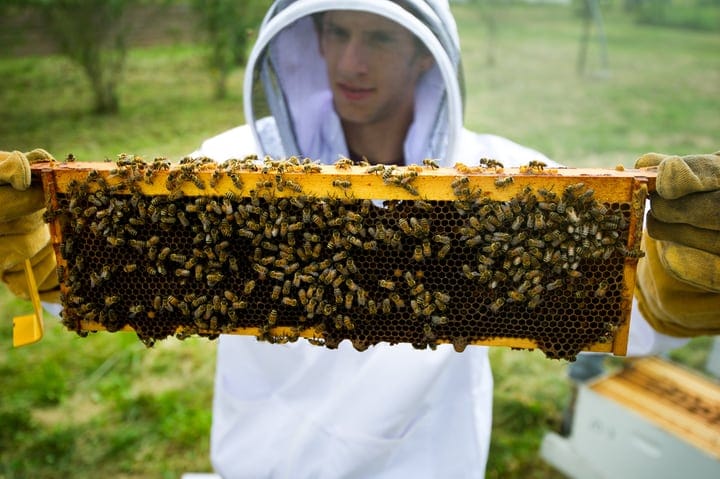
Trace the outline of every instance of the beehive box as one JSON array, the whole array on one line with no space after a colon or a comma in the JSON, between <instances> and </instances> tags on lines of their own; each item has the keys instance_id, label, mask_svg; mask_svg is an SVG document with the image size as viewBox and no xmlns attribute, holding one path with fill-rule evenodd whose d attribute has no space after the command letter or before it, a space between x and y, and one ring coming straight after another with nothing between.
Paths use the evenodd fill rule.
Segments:
<instances>
[{"instance_id":1,"label":"beehive box","mask_svg":"<svg viewBox=\"0 0 720 479\"><path fill-rule=\"evenodd\" d=\"M541 456L569 477L605 478L628 477L643 479L690 477L699 479L720 477L720 385L694 372L660 358L652 357L629 361L624 369L579 386L570 435L566 438L549 432L542 442Z\"/></svg>"},{"instance_id":2,"label":"beehive box","mask_svg":"<svg viewBox=\"0 0 720 479\"><path fill-rule=\"evenodd\" d=\"M331 348L348 338L358 351L380 342L409 343L421 349L449 342L460 352L470 343L542 349L548 357L573 359L580 350L625 352L648 179L636 173L610 170L545 169L542 162L507 170L493 160L482 160L479 167L438 168L431 160L421 167L357 166L344 158L329 167L295 157L283 161L250 157L219 164L207 158L186 159L174 165L161 158L148 163L137 157L123 156L116 162L34 164L34 172L40 172L48 201L47 218L58 258L65 326L77 332L132 329L146 344L170 336L248 334L276 343L302 338Z\"/></svg>"}]
</instances>

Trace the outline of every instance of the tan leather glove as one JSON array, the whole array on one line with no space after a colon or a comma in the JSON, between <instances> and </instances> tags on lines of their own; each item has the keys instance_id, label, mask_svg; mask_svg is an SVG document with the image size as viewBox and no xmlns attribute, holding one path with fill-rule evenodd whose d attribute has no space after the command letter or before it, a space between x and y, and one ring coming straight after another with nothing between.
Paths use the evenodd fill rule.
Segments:
<instances>
[{"instance_id":1,"label":"tan leather glove","mask_svg":"<svg viewBox=\"0 0 720 479\"><path fill-rule=\"evenodd\" d=\"M49 230L43 219L44 207L44 196L41 186L30 186L30 162L51 160L52 156L44 150L36 149L26 154L16 151L8 152L0 150L0 278L15 295L28 299L29 295L24 270L24 261L30 258L41 300L59 303L59 285L56 270L56 258L50 242Z\"/></svg>"},{"instance_id":2,"label":"tan leather glove","mask_svg":"<svg viewBox=\"0 0 720 479\"><path fill-rule=\"evenodd\" d=\"M648 153L636 161L636 168L658 166L656 192L651 195L651 209L647 217L647 229L643 240L646 256L638 264L637 296L640 309L646 319L657 331L673 336L688 337L720 334L720 151L715 154L676 156Z\"/></svg>"}]
</instances>

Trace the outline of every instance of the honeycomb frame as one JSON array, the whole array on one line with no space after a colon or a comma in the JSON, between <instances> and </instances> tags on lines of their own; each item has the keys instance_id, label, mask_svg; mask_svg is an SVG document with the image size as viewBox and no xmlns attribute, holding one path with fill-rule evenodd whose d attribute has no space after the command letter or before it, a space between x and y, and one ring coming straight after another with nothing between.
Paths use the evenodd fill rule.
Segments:
<instances>
[{"instance_id":1,"label":"honeycomb frame","mask_svg":"<svg viewBox=\"0 0 720 479\"><path fill-rule=\"evenodd\" d=\"M380 342L409 343L420 349L451 342L458 352L470 344L541 350L550 358L573 359L581 350L625 354L646 195L653 178L643 172L594 169L546 169L538 161L520 169L506 169L490 159L475 167L438 168L434 162L408 167L354 165L345 158L330 166L295 158L284 160L247 158L218 163L204 157L173 164L161 158L148 163L137 157L123 156L116 162L35 164L32 170L42 178L48 204L46 215L57 257L65 327L76 332L134 330L146 345L169 336L243 334L282 344L302 338L333 349L346 338L360 351Z\"/></svg>"}]
</instances>

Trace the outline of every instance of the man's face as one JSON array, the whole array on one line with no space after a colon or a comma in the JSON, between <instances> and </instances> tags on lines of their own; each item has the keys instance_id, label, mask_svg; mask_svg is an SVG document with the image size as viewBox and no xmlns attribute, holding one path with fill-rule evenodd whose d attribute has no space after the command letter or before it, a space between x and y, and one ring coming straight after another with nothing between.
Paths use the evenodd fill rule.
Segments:
<instances>
[{"instance_id":1,"label":"man's face","mask_svg":"<svg viewBox=\"0 0 720 479\"><path fill-rule=\"evenodd\" d=\"M323 15L320 31L320 50L326 61L336 111L344 122L366 124L381 122L412 111L415 85L421 74L432 66L432 56L420 49L411 33L397 24L381 16L364 12L342 11L328 11Z\"/></svg>"}]
</instances>

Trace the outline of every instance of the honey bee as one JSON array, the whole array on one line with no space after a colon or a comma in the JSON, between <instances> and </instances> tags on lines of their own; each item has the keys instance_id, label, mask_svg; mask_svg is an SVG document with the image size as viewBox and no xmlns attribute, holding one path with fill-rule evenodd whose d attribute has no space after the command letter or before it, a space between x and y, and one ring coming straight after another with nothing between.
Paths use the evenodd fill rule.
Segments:
<instances>
[{"instance_id":1,"label":"honey bee","mask_svg":"<svg viewBox=\"0 0 720 479\"><path fill-rule=\"evenodd\" d=\"M226 290L226 291L223 292L224 297L229 301L232 302L238 301L238 297L234 292Z\"/></svg>"},{"instance_id":2,"label":"honey bee","mask_svg":"<svg viewBox=\"0 0 720 479\"><path fill-rule=\"evenodd\" d=\"M273 288L271 295L271 299L275 301L277 301L280 297L282 289L282 287L276 284Z\"/></svg>"},{"instance_id":3,"label":"honey bee","mask_svg":"<svg viewBox=\"0 0 720 479\"><path fill-rule=\"evenodd\" d=\"M242 190L244 185L244 184L241 178L235 173L230 172L232 173L227 173L230 178L233 184L238 190Z\"/></svg>"},{"instance_id":4,"label":"honey bee","mask_svg":"<svg viewBox=\"0 0 720 479\"><path fill-rule=\"evenodd\" d=\"M375 301L373 300L368 300L367 304L368 312L371 315L376 315L378 312L378 308Z\"/></svg>"},{"instance_id":5,"label":"honey bee","mask_svg":"<svg viewBox=\"0 0 720 479\"><path fill-rule=\"evenodd\" d=\"M298 193L302 192L302 188L303 189L301 185L293 181L289 180L284 180L284 186L288 187L291 190L297 193Z\"/></svg>"},{"instance_id":6,"label":"honey bee","mask_svg":"<svg viewBox=\"0 0 720 479\"><path fill-rule=\"evenodd\" d=\"M391 293L389 296L390 299L398 310L399 310L405 307L405 303L402 299L398 293Z\"/></svg>"},{"instance_id":7,"label":"honey bee","mask_svg":"<svg viewBox=\"0 0 720 479\"><path fill-rule=\"evenodd\" d=\"M423 293L425 289L424 285L421 283L419 283L411 289L411 294L415 296L417 296Z\"/></svg>"},{"instance_id":8,"label":"honey bee","mask_svg":"<svg viewBox=\"0 0 720 479\"><path fill-rule=\"evenodd\" d=\"M315 282L315 277L311 275L305 274L299 274L295 273L295 279L297 279L297 281L298 285L295 287L299 287L299 284L302 282L310 284ZM294 281L293 285L295 286L295 280Z\"/></svg>"},{"instance_id":9,"label":"honey bee","mask_svg":"<svg viewBox=\"0 0 720 479\"><path fill-rule=\"evenodd\" d=\"M370 213L370 209L372 205L371 201L367 199L364 199L363 201L362 199L360 213L362 216L366 216Z\"/></svg>"},{"instance_id":10,"label":"honey bee","mask_svg":"<svg viewBox=\"0 0 720 479\"><path fill-rule=\"evenodd\" d=\"M338 188L347 189L351 188L351 182L347 180L333 180L332 185L333 186Z\"/></svg>"},{"instance_id":11,"label":"honey bee","mask_svg":"<svg viewBox=\"0 0 720 479\"><path fill-rule=\"evenodd\" d=\"M391 302L389 298L385 298L381 303L382 312L387 315L391 313Z\"/></svg>"},{"instance_id":12,"label":"honey bee","mask_svg":"<svg viewBox=\"0 0 720 479\"><path fill-rule=\"evenodd\" d=\"M528 247L542 248L540 249L545 248L545 242L541 240L533 238L529 238L526 243Z\"/></svg>"},{"instance_id":13,"label":"honey bee","mask_svg":"<svg viewBox=\"0 0 720 479\"><path fill-rule=\"evenodd\" d=\"M569 222L573 225L579 225L581 221L581 220L573 206L568 206L565 211L565 214Z\"/></svg>"},{"instance_id":14,"label":"honey bee","mask_svg":"<svg viewBox=\"0 0 720 479\"><path fill-rule=\"evenodd\" d=\"M122 238L115 237L111 236L106 236L107 241L111 246L116 247L121 246L125 244L125 240Z\"/></svg>"},{"instance_id":15,"label":"honey bee","mask_svg":"<svg viewBox=\"0 0 720 479\"><path fill-rule=\"evenodd\" d=\"M353 274L357 274L358 273L358 269L354 262L353 258L348 258L346 262L346 267L349 273Z\"/></svg>"},{"instance_id":16,"label":"honey bee","mask_svg":"<svg viewBox=\"0 0 720 479\"><path fill-rule=\"evenodd\" d=\"M321 228L325 228L325 223L323 219L319 214L313 213L311 217L311 221L318 227Z\"/></svg>"},{"instance_id":17,"label":"honey bee","mask_svg":"<svg viewBox=\"0 0 720 479\"><path fill-rule=\"evenodd\" d=\"M154 310L159 311L162 307L162 297L158 295L154 297L153 302L153 308Z\"/></svg>"},{"instance_id":18,"label":"honey bee","mask_svg":"<svg viewBox=\"0 0 720 479\"><path fill-rule=\"evenodd\" d=\"M480 166L483 166L487 168L502 168L504 167L502 163L494 159L488 158L481 158L478 162Z\"/></svg>"},{"instance_id":19,"label":"honey bee","mask_svg":"<svg viewBox=\"0 0 720 479\"><path fill-rule=\"evenodd\" d=\"M583 275L581 272L573 269L571 269L567 271L567 275L572 278L576 279L582 277Z\"/></svg>"},{"instance_id":20,"label":"honey bee","mask_svg":"<svg viewBox=\"0 0 720 479\"><path fill-rule=\"evenodd\" d=\"M268 268L262 265L257 263L253 263L252 267L258 274L258 279L263 280L265 280L266 276L268 272Z\"/></svg>"},{"instance_id":21,"label":"honey bee","mask_svg":"<svg viewBox=\"0 0 720 479\"><path fill-rule=\"evenodd\" d=\"M407 219L401 217L398 221L398 225L404 233L408 235L412 234L413 231Z\"/></svg>"},{"instance_id":22,"label":"honey bee","mask_svg":"<svg viewBox=\"0 0 720 479\"><path fill-rule=\"evenodd\" d=\"M382 164L377 164L379 165L374 165L366 169L366 173L371 174L382 174L385 172L386 166Z\"/></svg>"},{"instance_id":23,"label":"honey bee","mask_svg":"<svg viewBox=\"0 0 720 479\"><path fill-rule=\"evenodd\" d=\"M221 281L224 277L224 275L220 273L208 273L206 276L207 285L210 287L214 286Z\"/></svg>"},{"instance_id":24,"label":"honey bee","mask_svg":"<svg viewBox=\"0 0 720 479\"><path fill-rule=\"evenodd\" d=\"M285 280L283 284L282 291L283 296L287 296L290 294L291 290L292 282L289 280Z\"/></svg>"},{"instance_id":25,"label":"honey bee","mask_svg":"<svg viewBox=\"0 0 720 479\"><path fill-rule=\"evenodd\" d=\"M432 204L426 201L422 200L414 200L414 205L421 210L428 212L432 210L433 208Z\"/></svg>"},{"instance_id":26,"label":"honey bee","mask_svg":"<svg viewBox=\"0 0 720 479\"><path fill-rule=\"evenodd\" d=\"M352 307L354 296L351 292L349 292L345 294L345 298L344 305L347 310L350 310Z\"/></svg>"},{"instance_id":27,"label":"honey bee","mask_svg":"<svg viewBox=\"0 0 720 479\"><path fill-rule=\"evenodd\" d=\"M533 309L537 307L542 301L542 297L540 296L531 296L526 305L528 309Z\"/></svg>"},{"instance_id":28,"label":"honey bee","mask_svg":"<svg viewBox=\"0 0 720 479\"><path fill-rule=\"evenodd\" d=\"M467 264L463 264L462 267L463 272L464 276L468 279L473 279L480 274L476 271L473 271L471 267Z\"/></svg>"},{"instance_id":29,"label":"honey bee","mask_svg":"<svg viewBox=\"0 0 720 479\"><path fill-rule=\"evenodd\" d=\"M364 247L363 246L363 241L358 238L352 235L347 235L345 238L346 243L344 244L349 244L358 248Z\"/></svg>"},{"instance_id":30,"label":"honey bee","mask_svg":"<svg viewBox=\"0 0 720 479\"><path fill-rule=\"evenodd\" d=\"M273 279L277 280L278 281L283 281L285 277L285 274L281 271L274 270L270 271L268 275Z\"/></svg>"},{"instance_id":31,"label":"honey bee","mask_svg":"<svg viewBox=\"0 0 720 479\"><path fill-rule=\"evenodd\" d=\"M557 246L565 240L566 235L557 230L555 230L542 236L543 240L550 243L554 246ZM549 251L551 250L546 250Z\"/></svg>"},{"instance_id":32,"label":"honey bee","mask_svg":"<svg viewBox=\"0 0 720 479\"><path fill-rule=\"evenodd\" d=\"M498 297L490 306L490 308L493 313L497 313L502 307L505 303L505 299L501 297Z\"/></svg>"},{"instance_id":33,"label":"honey bee","mask_svg":"<svg viewBox=\"0 0 720 479\"><path fill-rule=\"evenodd\" d=\"M449 294L437 291L433 294L433 295L435 299L441 302L446 304L450 302L451 298Z\"/></svg>"},{"instance_id":34,"label":"honey bee","mask_svg":"<svg viewBox=\"0 0 720 479\"><path fill-rule=\"evenodd\" d=\"M535 170L543 171L547 164L541 161L536 160L532 160L528 163L528 167L532 169L537 169Z\"/></svg>"},{"instance_id":35,"label":"honey bee","mask_svg":"<svg viewBox=\"0 0 720 479\"><path fill-rule=\"evenodd\" d=\"M181 268L177 268L175 271L175 276L183 278L186 278L191 276L191 272L189 270Z\"/></svg>"},{"instance_id":36,"label":"honey bee","mask_svg":"<svg viewBox=\"0 0 720 479\"><path fill-rule=\"evenodd\" d=\"M308 301L308 296L306 291L303 287L298 290L298 297L300 301L300 302L303 306L307 305Z\"/></svg>"},{"instance_id":37,"label":"honey bee","mask_svg":"<svg viewBox=\"0 0 720 479\"><path fill-rule=\"evenodd\" d=\"M433 236L433 241L445 245L447 245L451 243L451 238L448 236L437 234Z\"/></svg>"},{"instance_id":38,"label":"honey bee","mask_svg":"<svg viewBox=\"0 0 720 479\"><path fill-rule=\"evenodd\" d=\"M187 261L187 257L185 255L177 254L169 254L169 257L170 261L181 264L183 264ZM165 257L161 258L159 254L159 259L163 259ZM170 248L165 248L168 249ZM162 251L161 254L162 256Z\"/></svg>"},{"instance_id":39,"label":"honey bee","mask_svg":"<svg viewBox=\"0 0 720 479\"><path fill-rule=\"evenodd\" d=\"M605 297L609 288L609 282L605 281L601 281L598 286L594 293L594 296L600 298Z\"/></svg>"},{"instance_id":40,"label":"honey bee","mask_svg":"<svg viewBox=\"0 0 720 479\"><path fill-rule=\"evenodd\" d=\"M324 303L321 307L322 314L329 317L336 311L336 307L329 303Z\"/></svg>"},{"instance_id":41,"label":"honey bee","mask_svg":"<svg viewBox=\"0 0 720 479\"><path fill-rule=\"evenodd\" d=\"M511 290L509 291L508 292L508 297L511 301L516 302L523 302L525 299L525 295L519 291Z\"/></svg>"},{"instance_id":42,"label":"honey bee","mask_svg":"<svg viewBox=\"0 0 720 479\"><path fill-rule=\"evenodd\" d=\"M97 286L103 282L103 278L97 273L93 272L91 272L89 276L90 276L90 283L92 288L96 287Z\"/></svg>"},{"instance_id":43,"label":"honey bee","mask_svg":"<svg viewBox=\"0 0 720 479\"><path fill-rule=\"evenodd\" d=\"M559 288L563 286L563 280L561 279L557 279L547 284L545 287L547 291L552 291Z\"/></svg>"},{"instance_id":44,"label":"honey bee","mask_svg":"<svg viewBox=\"0 0 720 479\"><path fill-rule=\"evenodd\" d=\"M345 214L345 220L348 221L355 222L359 223L363 221L363 217L359 214L351 211L347 211Z\"/></svg>"},{"instance_id":45,"label":"honey bee","mask_svg":"<svg viewBox=\"0 0 720 479\"><path fill-rule=\"evenodd\" d=\"M112 296L106 296L104 299L105 306L108 307L112 306L118 303L120 299L120 297L116 295Z\"/></svg>"},{"instance_id":46,"label":"honey bee","mask_svg":"<svg viewBox=\"0 0 720 479\"><path fill-rule=\"evenodd\" d=\"M485 241L482 235L476 235L466 240L466 244L472 248L476 247L481 244ZM497 248L499 249L499 243Z\"/></svg>"},{"instance_id":47,"label":"honey bee","mask_svg":"<svg viewBox=\"0 0 720 479\"><path fill-rule=\"evenodd\" d=\"M434 326L443 325L448 323L448 319L446 316L432 315L431 316L431 322Z\"/></svg>"},{"instance_id":48,"label":"honey bee","mask_svg":"<svg viewBox=\"0 0 720 479\"><path fill-rule=\"evenodd\" d=\"M334 164L335 168L345 170L350 169L353 165L353 161L347 157L341 156L340 157Z\"/></svg>"},{"instance_id":49,"label":"honey bee","mask_svg":"<svg viewBox=\"0 0 720 479\"><path fill-rule=\"evenodd\" d=\"M255 280L249 279L251 280L246 281L244 286L243 287L243 294L247 296L248 295L252 293L255 288Z\"/></svg>"},{"instance_id":50,"label":"honey bee","mask_svg":"<svg viewBox=\"0 0 720 479\"><path fill-rule=\"evenodd\" d=\"M156 266L156 270L158 274L163 275L163 276L167 274L167 271L164 264L160 263L159 262Z\"/></svg>"},{"instance_id":51,"label":"honey bee","mask_svg":"<svg viewBox=\"0 0 720 479\"><path fill-rule=\"evenodd\" d=\"M496 179L494 183L496 187L500 188L505 187L513 183L513 177L509 176L508 176Z\"/></svg>"},{"instance_id":52,"label":"honey bee","mask_svg":"<svg viewBox=\"0 0 720 479\"><path fill-rule=\"evenodd\" d=\"M436 169L440 168L440 167L436 160L431 159L429 158L425 158L427 159L423 159L423 165L432 169Z\"/></svg>"},{"instance_id":53,"label":"honey bee","mask_svg":"<svg viewBox=\"0 0 720 479\"><path fill-rule=\"evenodd\" d=\"M461 177L451 182L451 187L455 190L457 190L468 185L469 183L469 177Z\"/></svg>"},{"instance_id":54,"label":"honey bee","mask_svg":"<svg viewBox=\"0 0 720 479\"><path fill-rule=\"evenodd\" d=\"M276 324L278 317L278 311L274 309L272 309L268 315L268 316L267 320L268 324L272 326Z\"/></svg>"},{"instance_id":55,"label":"honey bee","mask_svg":"<svg viewBox=\"0 0 720 479\"><path fill-rule=\"evenodd\" d=\"M413 274L409 271L404 271L403 276L408 286L408 287L412 288L416 285L416 281Z\"/></svg>"},{"instance_id":56,"label":"honey bee","mask_svg":"<svg viewBox=\"0 0 720 479\"><path fill-rule=\"evenodd\" d=\"M453 338L453 344L454 350L458 353L462 353L466 348L468 344L468 342L467 338L460 336Z\"/></svg>"},{"instance_id":57,"label":"honey bee","mask_svg":"<svg viewBox=\"0 0 720 479\"><path fill-rule=\"evenodd\" d=\"M433 341L436 339L436 335L433 330L431 325L427 323L423 325L423 330L424 338L429 341Z\"/></svg>"},{"instance_id":58,"label":"honey bee","mask_svg":"<svg viewBox=\"0 0 720 479\"><path fill-rule=\"evenodd\" d=\"M367 292L363 289L361 288L360 287L356 293L356 297L358 305L362 307L366 305L367 301Z\"/></svg>"},{"instance_id":59,"label":"honey bee","mask_svg":"<svg viewBox=\"0 0 720 479\"><path fill-rule=\"evenodd\" d=\"M422 247L418 245L414 248L413 259L418 262L423 261L425 257Z\"/></svg>"}]
</instances>

